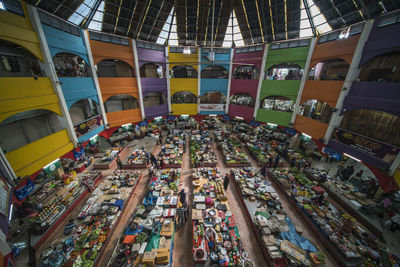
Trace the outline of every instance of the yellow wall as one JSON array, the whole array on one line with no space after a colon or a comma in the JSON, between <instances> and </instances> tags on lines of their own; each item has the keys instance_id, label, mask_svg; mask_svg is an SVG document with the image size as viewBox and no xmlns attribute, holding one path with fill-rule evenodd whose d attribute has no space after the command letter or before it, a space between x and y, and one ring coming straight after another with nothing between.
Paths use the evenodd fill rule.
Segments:
<instances>
[{"instance_id":1,"label":"yellow wall","mask_svg":"<svg viewBox=\"0 0 400 267\"><path fill-rule=\"evenodd\" d=\"M400 188L400 169L396 170L396 171L394 175L394 178L396 182L399 186Z\"/></svg>"},{"instance_id":2,"label":"yellow wall","mask_svg":"<svg viewBox=\"0 0 400 267\"><path fill-rule=\"evenodd\" d=\"M72 150L74 147L68 136L67 130L64 129L58 132L38 140L6 154L7 158L11 165L17 176L21 176L30 175L34 173L45 166L50 163L57 158L62 156Z\"/></svg>"},{"instance_id":3,"label":"yellow wall","mask_svg":"<svg viewBox=\"0 0 400 267\"><path fill-rule=\"evenodd\" d=\"M198 50L195 51L197 52L193 54L173 53L169 53L169 62L173 62L169 64L170 71L174 66L181 65L189 65L191 66L198 71L198 63L197 65L198 59ZM176 64L173 63L176 62L180 62ZM186 61L189 64L185 64Z\"/></svg>"},{"instance_id":4,"label":"yellow wall","mask_svg":"<svg viewBox=\"0 0 400 267\"><path fill-rule=\"evenodd\" d=\"M40 47L39 40L31 25L25 4L23 4L24 11L25 17L14 14L10 12L0 11L0 39L1 39L15 43L27 49L38 58L43 62L43 58Z\"/></svg>"},{"instance_id":5,"label":"yellow wall","mask_svg":"<svg viewBox=\"0 0 400 267\"><path fill-rule=\"evenodd\" d=\"M170 80L171 96L175 94L177 92L183 91L187 91L191 92L195 95L198 96L198 79L194 78L171 78Z\"/></svg>"},{"instance_id":6,"label":"yellow wall","mask_svg":"<svg viewBox=\"0 0 400 267\"><path fill-rule=\"evenodd\" d=\"M197 115L198 111L197 108L197 104L171 104L172 114L175 115Z\"/></svg>"},{"instance_id":7,"label":"yellow wall","mask_svg":"<svg viewBox=\"0 0 400 267\"><path fill-rule=\"evenodd\" d=\"M54 112L61 116L63 115L59 106L59 101L57 96L54 92L50 79L46 77L41 77L36 80L30 77L5 77L0 79L0 123L10 116L25 111L39 109L46 109Z\"/></svg>"}]
</instances>

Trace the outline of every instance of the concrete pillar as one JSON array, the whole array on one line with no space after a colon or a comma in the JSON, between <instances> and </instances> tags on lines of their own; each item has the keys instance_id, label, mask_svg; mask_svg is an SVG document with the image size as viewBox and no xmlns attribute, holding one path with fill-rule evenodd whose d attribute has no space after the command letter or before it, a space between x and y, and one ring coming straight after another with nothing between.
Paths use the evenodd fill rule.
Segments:
<instances>
[{"instance_id":1,"label":"concrete pillar","mask_svg":"<svg viewBox=\"0 0 400 267\"><path fill-rule=\"evenodd\" d=\"M234 48L231 48L230 53L230 61L228 73L228 82L227 95L227 99L225 108L225 112L228 113L229 109L230 97L231 84L232 74L233 56L234 56Z\"/></svg>"},{"instance_id":2,"label":"concrete pillar","mask_svg":"<svg viewBox=\"0 0 400 267\"><path fill-rule=\"evenodd\" d=\"M131 39L132 43L132 47L134 56L134 60L136 76L137 83L139 96L140 109L142 118L143 121L145 118L144 108L143 99L142 88L141 84L140 69L138 61L138 55L137 51L136 40Z\"/></svg>"},{"instance_id":3,"label":"concrete pillar","mask_svg":"<svg viewBox=\"0 0 400 267\"><path fill-rule=\"evenodd\" d=\"M256 118L256 117L260 102L260 98L261 88L263 81L265 77L265 69L266 61L268 53L269 44L266 44L264 48L264 51L262 61L262 65L261 65L259 81L257 89L257 93L255 101L255 105L253 117Z\"/></svg>"},{"instance_id":4,"label":"concrete pillar","mask_svg":"<svg viewBox=\"0 0 400 267\"><path fill-rule=\"evenodd\" d=\"M167 86L167 93L168 109L168 113L169 115L172 111L171 104L171 96L170 79L169 61L169 55L168 46L165 47L166 63L166 70Z\"/></svg>"}]
</instances>

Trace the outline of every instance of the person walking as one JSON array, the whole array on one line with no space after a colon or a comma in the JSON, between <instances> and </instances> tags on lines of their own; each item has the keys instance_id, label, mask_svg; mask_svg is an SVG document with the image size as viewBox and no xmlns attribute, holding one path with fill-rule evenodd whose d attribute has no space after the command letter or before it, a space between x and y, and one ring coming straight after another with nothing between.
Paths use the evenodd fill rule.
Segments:
<instances>
[{"instance_id":1,"label":"person walking","mask_svg":"<svg viewBox=\"0 0 400 267\"><path fill-rule=\"evenodd\" d=\"M119 156L117 156L117 161L118 169L121 170L123 169L123 164Z\"/></svg>"},{"instance_id":2,"label":"person walking","mask_svg":"<svg viewBox=\"0 0 400 267\"><path fill-rule=\"evenodd\" d=\"M274 168L277 168L280 161L280 157L279 154L275 157L274 164Z\"/></svg>"},{"instance_id":3,"label":"person walking","mask_svg":"<svg viewBox=\"0 0 400 267\"><path fill-rule=\"evenodd\" d=\"M182 189L178 194L178 195L180 199L180 203L183 205L184 202L185 204L186 200L186 194L184 189Z\"/></svg>"},{"instance_id":4,"label":"person walking","mask_svg":"<svg viewBox=\"0 0 400 267\"><path fill-rule=\"evenodd\" d=\"M264 178L266 176L267 172L266 167L264 166L260 169L260 173Z\"/></svg>"},{"instance_id":5,"label":"person walking","mask_svg":"<svg viewBox=\"0 0 400 267\"><path fill-rule=\"evenodd\" d=\"M224 183L223 181L224 185L224 190L226 191L229 185L229 173L226 173L225 177L224 178Z\"/></svg>"}]
</instances>

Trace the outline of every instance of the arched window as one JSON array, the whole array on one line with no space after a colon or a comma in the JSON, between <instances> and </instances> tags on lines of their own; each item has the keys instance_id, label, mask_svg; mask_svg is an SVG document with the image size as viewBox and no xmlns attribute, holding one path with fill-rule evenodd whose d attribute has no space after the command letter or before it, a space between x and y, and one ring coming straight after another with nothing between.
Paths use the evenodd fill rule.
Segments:
<instances>
[{"instance_id":1,"label":"arched window","mask_svg":"<svg viewBox=\"0 0 400 267\"><path fill-rule=\"evenodd\" d=\"M39 109L20 112L9 117L0 124L0 145L5 152L9 152L19 148L42 138L62 130L57 114L48 110Z\"/></svg>"},{"instance_id":2,"label":"arched window","mask_svg":"<svg viewBox=\"0 0 400 267\"><path fill-rule=\"evenodd\" d=\"M69 53L62 52L57 54L53 57L53 61L58 77L91 77L91 71L89 65L80 57L76 55Z\"/></svg>"},{"instance_id":3,"label":"arched window","mask_svg":"<svg viewBox=\"0 0 400 267\"><path fill-rule=\"evenodd\" d=\"M197 96L190 92L186 91L180 91L182 92L178 92L173 95L172 96L172 103L176 104L193 103L197 103Z\"/></svg>"},{"instance_id":4,"label":"arched window","mask_svg":"<svg viewBox=\"0 0 400 267\"><path fill-rule=\"evenodd\" d=\"M256 66L252 65L239 65L233 72L233 79L259 79L259 70Z\"/></svg>"},{"instance_id":5,"label":"arched window","mask_svg":"<svg viewBox=\"0 0 400 267\"><path fill-rule=\"evenodd\" d=\"M400 125L400 117L385 112L374 110L352 110L344 114L342 122L340 127L347 130L384 142L388 143L395 146L400 147L400 137L399 133Z\"/></svg>"},{"instance_id":6,"label":"arched window","mask_svg":"<svg viewBox=\"0 0 400 267\"><path fill-rule=\"evenodd\" d=\"M97 73L98 77L135 77L133 68L127 63L123 61L119 60L109 59L105 59L101 61L96 65Z\"/></svg>"},{"instance_id":7,"label":"arched window","mask_svg":"<svg viewBox=\"0 0 400 267\"><path fill-rule=\"evenodd\" d=\"M0 57L1 61L0 68L0 77L41 77L45 76L44 72L41 68L38 59L26 49L16 44L2 40L0 40Z\"/></svg>"},{"instance_id":8,"label":"arched window","mask_svg":"<svg viewBox=\"0 0 400 267\"><path fill-rule=\"evenodd\" d=\"M217 65L211 65L204 68L201 73L201 78L213 78L228 79L228 72L225 67Z\"/></svg>"},{"instance_id":9,"label":"arched window","mask_svg":"<svg viewBox=\"0 0 400 267\"><path fill-rule=\"evenodd\" d=\"M219 92L208 92L204 94L203 94L200 99L200 103L205 104L225 104L226 102L226 96Z\"/></svg>"},{"instance_id":10,"label":"arched window","mask_svg":"<svg viewBox=\"0 0 400 267\"><path fill-rule=\"evenodd\" d=\"M254 99L252 96L246 93L237 93L233 95L232 94L230 101L230 103L236 105L245 106L254 107L255 100Z\"/></svg>"},{"instance_id":11,"label":"arched window","mask_svg":"<svg viewBox=\"0 0 400 267\"><path fill-rule=\"evenodd\" d=\"M335 59L329 59L318 63L310 70L310 74L309 79L312 80L345 80L349 68L349 64L345 61L343 59L337 58L333 58Z\"/></svg>"},{"instance_id":12,"label":"arched window","mask_svg":"<svg viewBox=\"0 0 400 267\"><path fill-rule=\"evenodd\" d=\"M161 65L153 63L146 63L140 67L140 76L144 78L163 78L163 69Z\"/></svg>"},{"instance_id":13,"label":"arched window","mask_svg":"<svg viewBox=\"0 0 400 267\"><path fill-rule=\"evenodd\" d=\"M400 82L400 51L398 50L375 57L370 60L364 64L361 68L359 76L360 81L368 81L391 82Z\"/></svg>"},{"instance_id":14,"label":"arched window","mask_svg":"<svg viewBox=\"0 0 400 267\"><path fill-rule=\"evenodd\" d=\"M69 110L69 111L73 124L76 125L86 120L96 116L99 115L100 108L99 106L94 100L90 99L81 99L83 100L79 100L73 104L72 105Z\"/></svg>"},{"instance_id":15,"label":"arched window","mask_svg":"<svg viewBox=\"0 0 400 267\"><path fill-rule=\"evenodd\" d=\"M303 76L303 72L304 72L299 65L291 63L280 63L282 64L277 64L270 67L266 72L265 79L270 80L301 80Z\"/></svg>"},{"instance_id":16,"label":"arched window","mask_svg":"<svg viewBox=\"0 0 400 267\"><path fill-rule=\"evenodd\" d=\"M197 78L198 76L197 70L192 67L193 66L185 65L177 65L179 66L174 66L171 70L171 78Z\"/></svg>"},{"instance_id":17,"label":"arched window","mask_svg":"<svg viewBox=\"0 0 400 267\"><path fill-rule=\"evenodd\" d=\"M280 96L267 96L267 97L263 99L260 103L260 108L263 109L278 111L285 112L293 112L294 106L294 101L286 97Z\"/></svg>"},{"instance_id":18,"label":"arched window","mask_svg":"<svg viewBox=\"0 0 400 267\"><path fill-rule=\"evenodd\" d=\"M154 92L147 94L143 99L143 103L144 107L149 107L156 106L160 105L165 104L165 96L163 93L159 92Z\"/></svg>"},{"instance_id":19,"label":"arched window","mask_svg":"<svg viewBox=\"0 0 400 267\"><path fill-rule=\"evenodd\" d=\"M318 100L314 99L310 100L308 100L302 104L301 109L301 115L315 120L319 120L320 121L328 124L331 118L333 111L331 107L325 102L322 102Z\"/></svg>"},{"instance_id":20,"label":"arched window","mask_svg":"<svg viewBox=\"0 0 400 267\"><path fill-rule=\"evenodd\" d=\"M133 109L137 109L138 107L138 102L136 98L130 95L123 94L119 94L111 97L106 100L104 104L105 105L105 109L107 113L125 110Z\"/></svg>"}]
</instances>

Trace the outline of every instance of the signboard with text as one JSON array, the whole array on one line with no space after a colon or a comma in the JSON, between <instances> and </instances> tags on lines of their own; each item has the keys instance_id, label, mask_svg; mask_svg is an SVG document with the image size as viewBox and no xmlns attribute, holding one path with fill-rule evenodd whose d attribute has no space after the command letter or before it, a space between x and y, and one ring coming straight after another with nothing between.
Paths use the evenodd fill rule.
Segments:
<instances>
[{"instance_id":1,"label":"signboard with text","mask_svg":"<svg viewBox=\"0 0 400 267\"><path fill-rule=\"evenodd\" d=\"M99 127L104 124L103 123L102 117L103 116L99 115L98 116L91 118L82 122L74 127L76 134L78 138L91 131Z\"/></svg>"},{"instance_id":2,"label":"signboard with text","mask_svg":"<svg viewBox=\"0 0 400 267\"><path fill-rule=\"evenodd\" d=\"M200 111L224 111L225 109L225 104L199 104Z\"/></svg>"}]
</instances>

